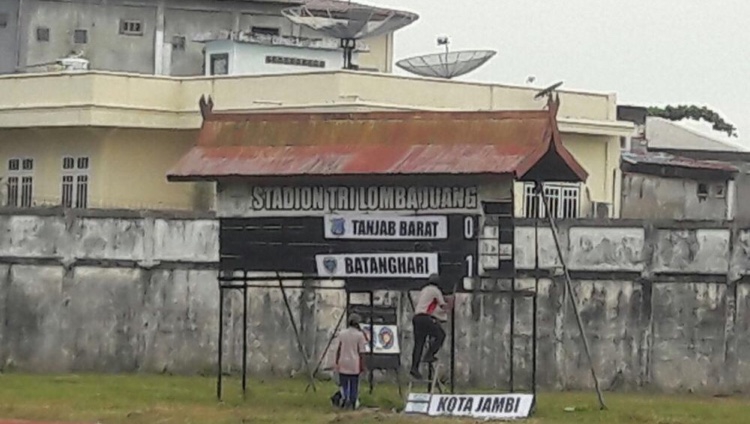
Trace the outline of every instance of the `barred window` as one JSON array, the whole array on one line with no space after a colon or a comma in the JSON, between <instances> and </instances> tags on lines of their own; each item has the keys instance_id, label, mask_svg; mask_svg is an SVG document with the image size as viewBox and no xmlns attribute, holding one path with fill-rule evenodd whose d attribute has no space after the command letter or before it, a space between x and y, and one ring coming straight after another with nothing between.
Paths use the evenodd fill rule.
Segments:
<instances>
[{"instance_id":1,"label":"barred window","mask_svg":"<svg viewBox=\"0 0 750 424\"><path fill-rule=\"evenodd\" d=\"M70 208L85 208L88 206L89 170L89 157L64 157L62 161L63 172L61 186L61 203L63 207Z\"/></svg>"},{"instance_id":2,"label":"barred window","mask_svg":"<svg viewBox=\"0 0 750 424\"><path fill-rule=\"evenodd\" d=\"M13 158L8 161L7 174L7 192L6 205L14 207L31 207L33 202L33 182L34 160L30 158Z\"/></svg>"},{"instance_id":3,"label":"barred window","mask_svg":"<svg viewBox=\"0 0 750 424\"><path fill-rule=\"evenodd\" d=\"M579 217L580 212L580 186L577 184L559 183L545 183L543 186L543 191L551 212L556 219L575 218ZM538 216L542 218L546 218L546 212L543 204L540 204L540 199L534 194L534 184L526 184L524 187L524 216L531 218Z\"/></svg>"}]
</instances>

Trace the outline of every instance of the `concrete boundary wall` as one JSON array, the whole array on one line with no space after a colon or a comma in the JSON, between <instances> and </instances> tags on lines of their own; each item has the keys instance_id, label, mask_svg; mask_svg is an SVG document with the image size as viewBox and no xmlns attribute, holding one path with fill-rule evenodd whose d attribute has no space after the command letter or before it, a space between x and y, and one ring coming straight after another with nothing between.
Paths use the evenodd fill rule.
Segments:
<instances>
[{"instance_id":1,"label":"concrete boundary wall","mask_svg":"<svg viewBox=\"0 0 750 424\"><path fill-rule=\"evenodd\" d=\"M115 211L65 211L46 210L0 210L0 368L42 372L145 372L214 373L217 348L218 300L216 265L218 258L218 222L210 215ZM650 222L621 220L560 222L560 235L597 367L605 388L628 389L646 387L669 391L733 392L750 390L750 286L746 277L750 268L750 225L715 222ZM592 385L549 228L540 227L539 324L539 383L546 388L588 388ZM510 299L497 293L461 294L457 300L457 375L460 383L507 388L510 354ZM252 373L288 375L304 371L279 290L257 288L249 292L250 365ZM346 302L344 291L313 290L311 281L287 291L308 352L318 359ZM518 390L529 380L532 300L515 301L514 376ZM533 221L520 219L516 233L517 288L535 287ZM226 361L231 372L240 364L242 296L236 291L226 298ZM376 292L377 301L396 305L401 312L403 363L407 365L412 342L409 319L411 312L406 293ZM509 288L509 281L481 281L483 289Z\"/></svg>"}]
</instances>

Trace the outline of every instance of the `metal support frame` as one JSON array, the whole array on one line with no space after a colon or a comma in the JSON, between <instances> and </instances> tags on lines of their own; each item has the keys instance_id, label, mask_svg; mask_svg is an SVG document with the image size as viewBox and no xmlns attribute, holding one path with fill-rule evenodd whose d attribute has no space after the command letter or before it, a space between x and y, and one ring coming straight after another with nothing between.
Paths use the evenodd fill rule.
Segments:
<instances>
[{"instance_id":1,"label":"metal support frame","mask_svg":"<svg viewBox=\"0 0 750 424\"><path fill-rule=\"evenodd\" d=\"M369 323L370 325L369 329L370 331L369 339L370 343L370 355L374 355L374 323L373 319L374 303L374 292L369 290L368 294L369 296L370 312L371 310ZM368 375L369 389L369 393L372 394L374 387L374 371L372 367L368 367Z\"/></svg>"},{"instance_id":2,"label":"metal support frame","mask_svg":"<svg viewBox=\"0 0 750 424\"><path fill-rule=\"evenodd\" d=\"M532 342L532 392L536 400L537 388L537 347L538 307L539 278L540 274L540 265L539 258L540 254L539 241L539 207L536 210L536 216L534 220L534 244L535 248L534 257L534 283L535 287L534 292L538 294L533 299L532 311L533 315L532 328L533 333ZM541 185L536 185L534 188L540 190Z\"/></svg>"},{"instance_id":3,"label":"metal support frame","mask_svg":"<svg viewBox=\"0 0 750 424\"><path fill-rule=\"evenodd\" d=\"M515 366L514 356L515 348L515 296L512 295L515 293L515 278L511 278L511 285L510 308L510 338L509 342L510 346L509 381L509 392L513 393L515 389L515 380L514 376Z\"/></svg>"},{"instance_id":4,"label":"metal support frame","mask_svg":"<svg viewBox=\"0 0 750 424\"><path fill-rule=\"evenodd\" d=\"M217 398L221 401L222 394L224 317L225 290L241 290L243 294L243 307L242 390L245 395L247 388L247 361L248 349L247 342L249 298L248 291L253 288L280 289L286 309L295 334L298 348L303 357L309 381L305 391L311 389L316 390L315 381L316 377L351 306L351 292L344 287L314 287L313 290L346 290L346 306L330 336L326 346L314 369L311 368L287 295L283 277L276 273L277 285L263 283L273 278L265 277L248 277L246 270L241 276L219 276L220 300L219 336L217 386ZM511 329L510 342L510 375L509 388L512 393L515 389L515 369L514 365L516 297L533 297L532 338L532 366L531 379L533 394L537 392L537 318L538 306L537 297L539 285L539 270L538 223L535 222L535 235L537 249L535 257L535 290L517 289L515 282L515 272L512 276L510 290L485 290L479 287L470 292L475 295L489 294L510 296L510 325ZM455 367L456 363L456 324L455 309L450 315L450 393L455 393L456 387ZM310 279L319 279L318 275L301 275L297 274L288 278L296 281ZM371 352L374 352L374 323L372 313L370 319L370 334ZM370 368L368 374L370 394L374 389L374 371ZM370 307L374 309L374 291L358 291L368 294ZM413 313L414 305L410 290L406 290ZM456 284L453 294L457 292ZM397 372L400 390L400 380Z\"/></svg>"},{"instance_id":5,"label":"metal support frame","mask_svg":"<svg viewBox=\"0 0 750 424\"><path fill-rule=\"evenodd\" d=\"M299 351L302 356L309 379L309 386L316 392L315 380L314 376L322 363L322 358L314 372L310 367L309 360L302 342L298 327L292 312L283 282L285 278L277 277L279 285L261 285L251 284L255 281L268 281L270 277L248 277L247 272L243 272L243 277L219 277L219 322L216 395L218 400L222 400L223 388L223 369L225 312L226 290L238 290L242 292L243 302L243 321L242 372L242 392L245 397L247 389L247 366L248 346L247 339L248 327L249 297L248 290L254 288L280 289L284 300L286 310L294 331L297 344ZM315 290L342 290L339 288L319 287ZM346 313L345 311L339 321L340 323ZM325 354L330 347L330 341ZM299 276L293 279L298 280Z\"/></svg>"},{"instance_id":6,"label":"metal support frame","mask_svg":"<svg viewBox=\"0 0 750 424\"><path fill-rule=\"evenodd\" d=\"M314 392L317 390L310 366L307 354L301 339L301 337L289 303L285 288L283 284L283 280L277 274L279 285L287 312L294 331L299 351L303 357L304 364L308 375L310 379L310 383ZM243 350L246 350L246 342L243 347ZM243 376L246 370L243 367ZM245 321L247 320L247 316L245 316Z\"/></svg>"},{"instance_id":7,"label":"metal support frame","mask_svg":"<svg viewBox=\"0 0 750 424\"><path fill-rule=\"evenodd\" d=\"M342 312L338 321L331 334L329 338L326 346L314 370L312 375L313 379L316 378L318 372L319 372L323 362L328 354L328 352L342 323L344 319L347 315L347 311L349 306L349 296L347 296L347 300L345 308ZM308 383L305 390L307 392L312 385Z\"/></svg>"},{"instance_id":8,"label":"metal support frame","mask_svg":"<svg viewBox=\"0 0 750 424\"><path fill-rule=\"evenodd\" d=\"M292 325L299 351L303 358L309 381L306 391L311 388L316 392L315 379L341 325L348 313L351 302L351 291L346 291L346 306L330 336L326 346L314 369L311 369L306 351L302 342L298 327L293 315L284 284L284 278L278 277L279 285L259 284L253 284L253 282L269 281L269 277L248 277L246 272L242 277L233 277L219 276L219 323L217 373L217 399L222 401L223 387L223 369L225 312L226 290L238 290L242 291L243 303L242 392L245 397L247 389L248 324L249 302L249 289L258 288L277 289L281 291L288 316ZM455 311L451 311L450 326L451 337L450 346L450 394L455 393L455 359L456 355L455 328ZM485 290L479 289L472 291L472 294L494 294L509 295L513 300L517 297L533 297L536 305L536 291L526 290ZM532 329L533 351L533 361L532 384L536 389L536 341L537 337L536 314L535 308L534 324ZM374 324L371 314L370 323L370 334L371 352L374 351ZM374 392L374 380L373 369L368 372L370 393ZM346 290L342 287L316 287L315 290ZM367 291L369 298L370 307L374 309L374 292ZM411 308L414 312L414 305L410 293L407 291ZM291 277L297 282L301 277ZM511 352L511 362L515 354ZM397 380L401 382L397 372ZM431 391L433 387L427 387ZM511 320L515 319L514 315Z\"/></svg>"}]
</instances>

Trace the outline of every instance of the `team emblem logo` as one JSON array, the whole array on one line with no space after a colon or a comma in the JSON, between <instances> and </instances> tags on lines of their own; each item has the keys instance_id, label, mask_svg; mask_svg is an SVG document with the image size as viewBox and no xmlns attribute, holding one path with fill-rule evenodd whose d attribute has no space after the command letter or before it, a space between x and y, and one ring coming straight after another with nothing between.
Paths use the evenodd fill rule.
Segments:
<instances>
[{"instance_id":1,"label":"team emblem logo","mask_svg":"<svg viewBox=\"0 0 750 424\"><path fill-rule=\"evenodd\" d=\"M332 274L336 271L337 267L337 260L334 258L328 257L323 259L323 265L325 269L328 273Z\"/></svg>"},{"instance_id":2,"label":"team emblem logo","mask_svg":"<svg viewBox=\"0 0 750 424\"><path fill-rule=\"evenodd\" d=\"M330 220L331 226L331 233L335 236L340 236L344 235L345 231L345 220L344 218L336 217L338 218L333 218Z\"/></svg>"}]
</instances>

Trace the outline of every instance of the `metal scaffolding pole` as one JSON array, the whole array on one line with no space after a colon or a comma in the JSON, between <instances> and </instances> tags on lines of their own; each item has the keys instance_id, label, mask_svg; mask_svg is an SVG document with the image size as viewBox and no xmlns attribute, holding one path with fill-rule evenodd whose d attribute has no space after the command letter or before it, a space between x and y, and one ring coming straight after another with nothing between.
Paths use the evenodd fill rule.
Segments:
<instances>
[{"instance_id":1,"label":"metal scaffolding pole","mask_svg":"<svg viewBox=\"0 0 750 424\"><path fill-rule=\"evenodd\" d=\"M536 182L537 193L541 197L550 226L552 234L555 244L559 259L563 269L566 285L570 298L587 357L590 365L590 369L599 401L600 409L607 409L603 397L599 384L588 342L580 315L578 309L577 302L577 298L572 288L571 279L565 259L563 255L558 235L557 227L548 202L546 196L541 191L541 182Z\"/></svg>"}]
</instances>

